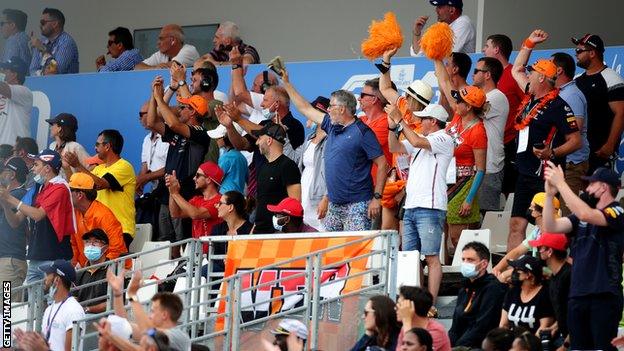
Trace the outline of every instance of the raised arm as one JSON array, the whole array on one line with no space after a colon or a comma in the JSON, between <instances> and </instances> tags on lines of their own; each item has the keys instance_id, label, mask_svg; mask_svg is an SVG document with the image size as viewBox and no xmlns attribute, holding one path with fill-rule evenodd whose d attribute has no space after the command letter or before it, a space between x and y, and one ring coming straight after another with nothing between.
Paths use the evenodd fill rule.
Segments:
<instances>
[{"instance_id":1,"label":"raised arm","mask_svg":"<svg viewBox=\"0 0 624 351\"><path fill-rule=\"evenodd\" d=\"M380 75L379 84L379 90L386 100L392 104L395 104L400 95L392 86L390 71L391 58L395 55L399 48L395 49L391 49L384 52L382 58L382 65L389 69Z\"/></svg>"},{"instance_id":2,"label":"raised arm","mask_svg":"<svg viewBox=\"0 0 624 351\"><path fill-rule=\"evenodd\" d=\"M5 217L6 215L8 220L10 216L12 221L19 223L23 220L23 215L37 222L45 218L47 213L41 208L37 207L33 207L26 204L12 196L6 188L0 186L0 200L4 203L3 208L12 210L5 212ZM18 213L13 213L12 208L17 209Z\"/></svg>"},{"instance_id":3,"label":"raised arm","mask_svg":"<svg viewBox=\"0 0 624 351\"><path fill-rule=\"evenodd\" d=\"M290 82L289 79L288 72L284 69L282 72L282 76L283 86L289 95L290 99L294 104L297 109L308 119L318 124L318 125L322 124L325 114L315 108L302 96L299 93Z\"/></svg>"},{"instance_id":4,"label":"raised arm","mask_svg":"<svg viewBox=\"0 0 624 351\"><path fill-rule=\"evenodd\" d=\"M157 76L152 83L151 96L148 105L148 109L146 119L146 123L147 127L161 135L163 135L165 131L165 126L162 120L158 119L157 104L154 95L154 88L158 81L163 79L161 78L163 77Z\"/></svg>"},{"instance_id":5,"label":"raised arm","mask_svg":"<svg viewBox=\"0 0 624 351\"><path fill-rule=\"evenodd\" d=\"M241 150L250 151L253 149L253 145L244 137L236 130L230 117L226 111L222 106L216 106L215 111L218 120L220 124L226 127L228 138L236 150Z\"/></svg>"},{"instance_id":6,"label":"raised arm","mask_svg":"<svg viewBox=\"0 0 624 351\"><path fill-rule=\"evenodd\" d=\"M548 34L542 30L536 28L523 43L521 48L517 55L512 68L512 75L518 85L523 91L526 89L528 82L528 77L525 71L526 66L533 48L538 44L548 39Z\"/></svg>"},{"instance_id":7,"label":"raised arm","mask_svg":"<svg viewBox=\"0 0 624 351\"><path fill-rule=\"evenodd\" d=\"M154 90L153 95L159 110L165 122L173 132L182 136L185 138L190 138L190 134L191 134L189 126L179 121L177 116L163 99L164 93L162 82L162 80L154 84Z\"/></svg>"},{"instance_id":8,"label":"raised arm","mask_svg":"<svg viewBox=\"0 0 624 351\"><path fill-rule=\"evenodd\" d=\"M236 45L229 53L230 61L232 63L231 80L232 85L231 86L233 94L233 98L235 102L241 102L246 104L249 106L253 106L251 95L247 87L245 82L244 77L245 70L243 66L243 57L240 52Z\"/></svg>"},{"instance_id":9,"label":"raised arm","mask_svg":"<svg viewBox=\"0 0 624 351\"><path fill-rule=\"evenodd\" d=\"M444 95L450 107L451 111L454 111L456 107L455 99L451 96L451 91L453 87L451 80L447 72L443 62L440 60L435 60L434 63L435 69L435 73L438 81L438 85L440 90Z\"/></svg>"}]
</instances>

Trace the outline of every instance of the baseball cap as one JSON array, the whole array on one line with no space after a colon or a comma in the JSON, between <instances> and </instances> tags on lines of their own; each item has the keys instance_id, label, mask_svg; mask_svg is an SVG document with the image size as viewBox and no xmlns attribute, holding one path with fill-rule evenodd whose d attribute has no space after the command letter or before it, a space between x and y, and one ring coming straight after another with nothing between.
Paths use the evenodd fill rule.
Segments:
<instances>
[{"instance_id":1,"label":"baseball cap","mask_svg":"<svg viewBox=\"0 0 624 351\"><path fill-rule=\"evenodd\" d=\"M301 204L298 200L293 198L287 197L280 202L276 205L267 205L268 210L274 213L281 213L296 217L303 217L303 208Z\"/></svg>"},{"instance_id":2,"label":"baseball cap","mask_svg":"<svg viewBox=\"0 0 624 351\"><path fill-rule=\"evenodd\" d=\"M202 96L198 95L193 95L187 98L178 97L177 100L180 103L188 105L194 109L199 115L204 116L208 111L208 104L206 100Z\"/></svg>"},{"instance_id":3,"label":"baseball cap","mask_svg":"<svg viewBox=\"0 0 624 351\"><path fill-rule=\"evenodd\" d=\"M225 126L221 125L220 125L215 128L216 129L208 130L207 132L208 136L213 139L217 139L222 138L227 135L227 130ZM233 124L236 130L241 136L246 134L245 130L237 123L234 122Z\"/></svg>"},{"instance_id":4,"label":"baseball cap","mask_svg":"<svg viewBox=\"0 0 624 351\"><path fill-rule=\"evenodd\" d=\"M28 64L21 59L21 58L17 56L13 56L8 60L4 62L0 63L0 68L7 69L22 75L26 75L28 72Z\"/></svg>"},{"instance_id":5,"label":"baseball cap","mask_svg":"<svg viewBox=\"0 0 624 351\"><path fill-rule=\"evenodd\" d=\"M74 283L76 279L76 273L74 268L69 261L58 259L50 264L46 264L39 266L40 270L45 273L50 274L54 273L58 275L63 279L71 283Z\"/></svg>"},{"instance_id":6,"label":"baseball cap","mask_svg":"<svg viewBox=\"0 0 624 351\"><path fill-rule=\"evenodd\" d=\"M402 91L414 98L418 101L425 106L429 104L434 94L432 89L430 85L420 80L414 80L407 88Z\"/></svg>"},{"instance_id":7,"label":"baseball cap","mask_svg":"<svg viewBox=\"0 0 624 351\"><path fill-rule=\"evenodd\" d=\"M449 116L447 111L439 104L429 104L421 111L412 112L414 116L424 118L434 118L439 121L446 122Z\"/></svg>"},{"instance_id":8,"label":"baseball cap","mask_svg":"<svg viewBox=\"0 0 624 351\"><path fill-rule=\"evenodd\" d=\"M102 229L99 228L95 228L90 231L82 235L82 239L85 240L92 238L102 241L108 244L109 242L108 236L106 234Z\"/></svg>"},{"instance_id":9,"label":"baseball cap","mask_svg":"<svg viewBox=\"0 0 624 351\"><path fill-rule=\"evenodd\" d=\"M222 182L224 176L224 172L223 171L218 165L213 162L209 161L207 161L200 165L198 169L201 169L205 175L220 186Z\"/></svg>"},{"instance_id":10,"label":"baseball cap","mask_svg":"<svg viewBox=\"0 0 624 351\"><path fill-rule=\"evenodd\" d=\"M604 167L600 167L594 171L594 173L590 176L584 176L580 178L587 181L591 183L596 181L603 182L618 188L621 186L621 182L620 178L616 172L608 168Z\"/></svg>"},{"instance_id":11,"label":"baseball cap","mask_svg":"<svg viewBox=\"0 0 624 351\"><path fill-rule=\"evenodd\" d=\"M85 173L80 172L76 172L71 175L69 182L69 186L71 189L86 190L93 190L95 187L93 178Z\"/></svg>"},{"instance_id":12,"label":"baseball cap","mask_svg":"<svg viewBox=\"0 0 624 351\"><path fill-rule=\"evenodd\" d=\"M54 124L58 124L60 126L68 126L72 128L75 132L78 128L78 124L77 120L75 116L69 113L60 113L55 117L51 119L46 119L46 122L50 124L50 125Z\"/></svg>"},{"instance_id":13,"label":"baseball cap","mask_svg":"<svg viewBox=\"0 0 624 351\"><path fill-rule=\"evenodd\" d=\"M53 150L49 149L43 149L36 157L36 159L38 159L46 164L50 165L51 167L57 171L61 168L62 164L62 162L61 157L59 153Z\"/></svg>"},{"instance_id":14,"label":"baseball cap","mask_svg":"<svg viewBox=\"0 0 624 351\"><path fill-rule=\"evenodd\" d=\"M593 34L586 34L581 38L580 39L572 37L571 40L575 45L584 45L592 48L599 52L603 53L605 50L604 43L602 39L597 35Z\"/></svg>"},{"instance_id":15,"label":"baseball cap","mask_svg":"<svg viewBox=\"0 0 624 351\"><path fill-rule=\"evenodd\" d=\"M541 192L536 194L535 194L533 198L532 197L532 202L542 207L543 208L545 204L546 198L546 194L545 192ZM553 206L556 210L560 209L560 202L558 198L554 197L553 198Z\"/></svg>"},{"instance_id":16,"label":"baseball cap","mask_svg":"<svg viewBox=\"0 0 624 351\"><path fill-rule=\"evenodd\" d=\"M255 130L250 133L256 137L259 137L263 135L266 135L274 139L282 144L286 143L285 142L286 136L286 132L283 126L275 123L271 121L267 122L269 123L264 124L263 128L259 130Z\"/></svg>"},{"instance_id":17,"label":"baseball cap","mask_svg":"<svg viewBox=\"0 0 624 351\"><path fill-rule=\"evenodd\" d=\"M116 315L109 315L107 318L108 322L110 323L112 336L113 335L117 336L125 340L130 340L132 333L132 327L128 320L124 318L120 317Z\"/></svg>"},{"instance_id":18,"label":"baseball cap","mask_svg":"<svg viewBox=\"0 0 624 351\"><path fill-rule=\"evenodd\" d=\"M567 238L565 234L557 233L552 233L544 232L539 235L535 240L529 240L528 242L531 247L536 247L545 246L557 250L562 251L566 249L568 242Z\"/></svg>"},{"instance_id":19,"label":"baseball cap","mask_svg":"<svg viewBox=\"0 0 624 351\"><path fill-rule=\"evenodd\" d=\"M16 178L20 179L21 178L26 176L29 172L28 168L24 160L20 157L12 157L7 160L4 165L0 169L0 171L10 170L16 173Z\"/></svg>"},{"instance_id":20,"label":"baseball cap","mask_svg":"<svg viewBox=\"0 0 624 351\"><path fill-rule=\"evenodd\" d=\"M311 105L318 110L322 112L327 113L328 108L330 104L330 99L327 98L323 96L318 96L316 99L311 102Z\"/></svg>"},{"instance_id":21,"label":"baseball cap","mask_svg":"<svg viewBox=\"0 0 624 351\"><path fill-rule=\"evenodd\" d=\"M303 340L307 340L308 332L307 327L301 322L297 320L293 319L283 319L279 324L277 328L271 331L272 334L277 335L289 335L293 333L298 337Z\"/></svg>"},{"instance_id":22,"label":"baseball cap","mask_svg":"<svg viewBox=\"0 0 624 351\"><path fill-rule=\"evenodd\" d=\"M545 76L550 79L555 79L556 77L557 68L553 61L546 59L539 59L532 65L525 67L529 71L535 71Z\"/></svg>"},{"instance_id":23,"label":"baseball cap","mask_svg":"<svg viewBox=\"0 0 624 351\"><path fill-rule=\"evenodd\" d=\"M440 6L447 5L461 9L463 8L463 4L462 0L429 0L430 4L436 6Z\"/></svg>"},{"instance_id":24,"label":"baseball cap","mask_svg":"<svg viewBox=\"0 0 624 351\"><path fill-rule=\"evenodd\" d=\"M534 275L538 275L538 272L541 276L542 270L542 265L539 259L530 255L521 255L518 259L514 260L508 260L509 265L515 269L521 270L521 271L533 273Z\"/></svg>"},{"instance_id":25,"label":"baseball cap","mask_svg":"<svg viewBox=\"0 0 624 351\"><path fill-rule=\"evenodd\" d=\"M452 90L451 93L452 97L456 99L459 102L463 101L472 106L477 108L481 108L485 104L486 100L485 94L482 89L475 86L467 86L459 90Z\"/></svg>"}]
</instances>

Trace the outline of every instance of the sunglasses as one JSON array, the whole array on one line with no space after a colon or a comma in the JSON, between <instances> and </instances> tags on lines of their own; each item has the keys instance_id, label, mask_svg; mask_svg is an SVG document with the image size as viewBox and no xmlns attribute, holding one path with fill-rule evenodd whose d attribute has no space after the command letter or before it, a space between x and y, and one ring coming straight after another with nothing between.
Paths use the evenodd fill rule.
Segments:
<instances>
[{"instance_id":1,"label":"sunglasses","mask_svg":"<svg viewBox=\"0 0 624 351\"><path fill-rule=\"evenodd\" d=\"M194 177L197 178L206 177L206 176L205 174L197 173L196 173Z\"/></svg>"},{"instance_id":2,"label":"sunglasses","mask_svg":"<svg viewBox=\"0 0 624 351\"><path fill-rule=\"evenodd\" d=\"M576 48L575 50L576 54L578 54L589 51L592 51L592 49L586 49Z\"/></svg>"},{"instance_id":3,"label":"sunglasses","mask_svg":"<svg viewBox=\"0 0 624 351\"><path fill-rule=\"evenodd\" d=\"M488 70L475 68L473 71L474 76L475 75L479 73L480 72L484 72L482 73L488 72Z\"/></svg>"},{"instance_id":4,"label":"sunglasses","mask_svg":"<svg viewBox=\"0 0 624 351\"><path fill-rule=\"evenodd\" d=\"M148 113L146 112L140 112L138 113L140 118L146 115Z\"/></svg>"},{"instance_id":5,"label":"sunglasses","mask_svg":"<svg viewBox=\"0 0 624 351\"><path fill-rule=\"evenodd\" d=\"M220 202L215 203L215 207L217 207L217 208L221 206L222 205L230 205L226 202L218 201Z\"/></svg>"},{"instance_id":6,"label":"sunglasses","mask_svg":"<svg viewBox=\"0 0 624 351\"><path fill-rule=\"evenodd\" d=\"M119 43L117 42L112 40L108 40L107 43L107 47L109 47L114 44Z\"/></svg>"},{"instance_id":7,"label":"sunglasses","mask_svg":"<svg viewBox=\"0 0 624 351\"><path fill-rule=\"evenodd\" d=\"M41 19L40 22L41 25L45 25L47 23L57 21L53 19L51 20L47 20Z\"/></svg>"},{"instance_id":8,"label":"sunglasses","mask_svg":"<svg viewBox=\"0 0 624 351\"><path fill-rule=\"evenodd\" d=\"M361 92L360 94L360 98L365 98L366 96L374 98L377 96L372 94Z\"/></svg>"}]
</instances>

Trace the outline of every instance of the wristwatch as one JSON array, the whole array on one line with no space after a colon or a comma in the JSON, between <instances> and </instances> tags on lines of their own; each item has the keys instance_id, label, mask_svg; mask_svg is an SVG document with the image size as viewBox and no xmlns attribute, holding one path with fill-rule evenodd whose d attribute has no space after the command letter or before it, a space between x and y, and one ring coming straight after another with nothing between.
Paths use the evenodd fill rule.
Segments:
<instances>
[{"instance_id":1,"label":"wristwatch","mask_svg":"<svg viewBox=\"0 0 624 351\"><path fill-rule=\"evenodd\" d=\"M185 85L186 84L185 80L180 80L178 83L178 88Z\"/></svg>"},{"instance_id":2,"label":"wristwatch","mask_svg":"<svg viewBox=\"0 0 624 351\"><path fill-rule=\"evenodd\" d=\"M376 192L375 191L373 195L374 199L378 199L378 200L382 198L382 195L380 193Z\"/></svg>"},{"instance_id":3,"label":"wristwatch","mask_svg":"<svg viewBox=\"0 0 624 351\"><path fill-rule=\"evenodd\" d=\"M233 64L231 67L232 70L236 70L237 69L242 68L242 65L238 64Z\"/></svg>"}]
</instances>

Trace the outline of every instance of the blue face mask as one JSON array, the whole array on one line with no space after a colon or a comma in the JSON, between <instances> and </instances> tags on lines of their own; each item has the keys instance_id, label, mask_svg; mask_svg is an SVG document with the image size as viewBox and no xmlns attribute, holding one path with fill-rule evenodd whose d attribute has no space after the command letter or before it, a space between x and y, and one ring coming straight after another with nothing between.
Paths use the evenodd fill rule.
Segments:
<instances>
[{"instance_id":1,"label":"blue face mask","mask_svg":"<svg viewBox=\"0 0 624 351\"><path fill-rule=\"evenodd\" d=\"M470 279L474 278L478 276L479 272L476 268L476 265L472 263L462 262L461 265L461 274L466 278Z\"/></svg>"},{"instance_id":2,"label":"blue face mask","mask_svg":"<svg viewBox=\"0 0 624 351\"><path fill-rule=\"evenodd\" d=\"M86 258L90 261L96 261L100 259L102 255L102 248L97 246L89 245L84 247L84 254Z\"/></svg>"},{"instance_id":3,"label":"blue face mask","mask_svg":"<svg viewBox=\"0 0 624 351\"><path fill-rule=\"evenodd\" d=\"M35 174L35 177L34 175L33 179L37 184L44 184L45 180L40 174Z\"/></svg>"},{"instance_id":4,"label":"blue face mask","mask_svg":"<svg viewBox=\"0 0 624 351\"><path fill-rule=\"evenodd\" d=\"M264 109L262 109L262 113L265 120L269 120L273 118L274 114L274 112L271 112L270 109L266 108Z\"/></svg>"}]
</instances>

